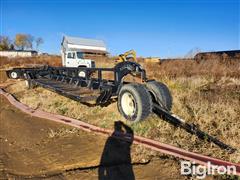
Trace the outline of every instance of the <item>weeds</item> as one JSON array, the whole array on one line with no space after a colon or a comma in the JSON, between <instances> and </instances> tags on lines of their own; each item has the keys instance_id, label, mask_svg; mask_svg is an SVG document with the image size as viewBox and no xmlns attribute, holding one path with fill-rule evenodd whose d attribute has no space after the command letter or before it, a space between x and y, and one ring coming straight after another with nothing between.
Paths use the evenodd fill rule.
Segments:
<instances>
[{"instance_id":1,"label":"weeds","mask_svg":"<svg viewBox=\"0 0 240 180\"><path fill-rule=\"evenodd\" d=\"M61 66L61 57L59 56L38 56L34 57L27 57L23 58L19 57L14 58L0 57L0 67L1 69L5 69L11 67L26 67L40 65L58 66Z\"/></svg>"}]
</instances>

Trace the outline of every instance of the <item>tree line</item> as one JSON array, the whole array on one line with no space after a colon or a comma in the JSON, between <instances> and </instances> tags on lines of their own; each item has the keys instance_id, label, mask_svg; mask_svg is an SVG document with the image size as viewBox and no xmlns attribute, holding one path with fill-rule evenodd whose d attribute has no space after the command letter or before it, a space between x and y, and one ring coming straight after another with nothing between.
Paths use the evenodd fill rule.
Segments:
<instances>
[{"instance_id":1,"label":"tree line","mask_svg":"<svg viewBox=\"0 0 240 180\"><path fill-rule=\"evenodd\" d=\"M33 50L35 45L35 49L38 50L39 50L39 46L44 43L43 39L40 37L35 37L29 34L25 34L19 33L21 34L16 34L14 39L13 40L11 39L7 36L0 36L0 50Z\"/></svg>"}]
</instances>

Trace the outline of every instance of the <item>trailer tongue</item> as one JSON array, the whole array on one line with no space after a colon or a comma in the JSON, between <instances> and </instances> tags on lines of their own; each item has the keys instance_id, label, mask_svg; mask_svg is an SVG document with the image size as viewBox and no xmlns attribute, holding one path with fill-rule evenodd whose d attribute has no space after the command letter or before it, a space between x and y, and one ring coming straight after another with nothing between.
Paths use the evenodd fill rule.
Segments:
<instances>
[{"instance_id":1,"label":"trailer tongue","mask_svg":"<svg viewBox=\"0 0 240 180\"><path fill-rule=\"evenodd\" d=\"M153 80L148 80L145 71L140 64L127 60L127 58L121 58L126 59L116 65L114 68L88 68L80 67L76 68L64 67L52 67L46 66L35 68L14 68L6 72L8 77L14 79L24 79L28 88L32 88L36 86L40 86L51 90L69 98L87 105L92 105L92 104L104 106L114 98L118 98L118 110L126 119L132 122L137 122L146 119L150 113L154 112L159 116L174 125L183 128L188 132L197 136L202 139L212 142L222 148L234 153L235 149L230 146L225 144L222 142L198 129L194 124L189 124L171 113L172 101L172 97L170 92L166 85L160 82ZM127 82L123 78L129 74L140 79L140 83ZM103 79L103 72L111 72L115 75L113 80ZM96 77L91 76L94 72L98 76Z\"/></svg>"},{"instance_id":2,"label":"trailer tongue","mask_svg":"<svg viewBox=\"0 0 240 180\"><path fill-rule=\"evenodd\" d=\"M237 149L230 146L222 142L216 138L201 130L194 124L191 124L184 121L184 120L177 116L168 112L160 107L156 104L154 104L154 108L153 111L160 117L170 123L177 127L180 127L184 129L189 133L195 135L199 138L206 141L211 142L215 144L221 148L226 150L230 153L234 153Z\"/></svg>"}]
</instances>

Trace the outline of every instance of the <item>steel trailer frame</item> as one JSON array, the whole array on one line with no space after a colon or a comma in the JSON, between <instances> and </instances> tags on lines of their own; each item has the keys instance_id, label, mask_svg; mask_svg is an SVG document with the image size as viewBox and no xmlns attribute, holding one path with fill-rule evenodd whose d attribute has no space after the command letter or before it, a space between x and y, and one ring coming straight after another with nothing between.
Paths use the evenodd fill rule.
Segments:
<instances>
[{"instance_id":1,"label":"steel trailer frame","mask_svg":"<svg viewBox=\"0 0 240 180\"><path fill-rule=\"evenodd\" d=\"M109 102L112 97L117 96L121 88L124 84L129 83L123 81L125 76L129 74L140 77L142 84L152 80L148 80L145 71L139 63L129 61L125 61L117 64L114 68L88 68L80 67L76 68L62 67L57 67L45 66L33 68L14 68L7 71L7 75L9 78L13 78L11 74L14 72L18 75L15 79L25 79L32 86L39 85L45 88L49 89L74 100L90 106L87 102L92 100L96 100L96 105L104 105ZM190 124L165 109L155 102L153 102L153 112L163 119L175 126L180 127L184 129L188 132L195 135L202 140L206 140L215 144L221 148L227 150L231 153L236 151L236 149L226 144L206 133L202 131L194 124ZM98 90L100 95L96 96L91 95L86 97L81 97L82 94L75 94L71 92L75 90L85 88L95 91ZM114 72L114 80L107 80L102 77L103 72ZM83 72L87 75L84 77L79 77L79 72ZM97 72L97 78L94 78L90 75L94 72ZM73 89L66 89L69 85Z\"/></svg>"},{"instance_id":2,"label":"steel trailer frame","mask_svg":"<svg viewBox=\"0 0 240 180\"><path fill-rule=\"evenodd\" d=\"M13 72L17 73L17 78L24 79L28 81L32 86L37 85L47 88L56 92L62 95L82 103L86 103L96 98L96 105L103 105L110 100L111 96L117 96L122 85L124 84L123 79L126 75L131 74L137 75L141 77L142 82L147 81L146 73L140 64L134 62L126 61L124 62L118 63L115 67L111 68L102 68L68 67L58 67L44 66L36 68L15 68L7 71L7 76L12 79L11 74ZM76 88L80 88L82 87L87 88L90 90L99 90L101 94L97 97L89 96L84 98L79 95L74 94L60 88L56 88L55 86L45 83L44 80L49 81L54 81L67 84ZM114 72L114 80L109 80L103 79L103 72ZM90 77L93 72L97 72L97 78ZM79 77L79 72L84 72L85 77Z\"/></svg>"}]
</instances>

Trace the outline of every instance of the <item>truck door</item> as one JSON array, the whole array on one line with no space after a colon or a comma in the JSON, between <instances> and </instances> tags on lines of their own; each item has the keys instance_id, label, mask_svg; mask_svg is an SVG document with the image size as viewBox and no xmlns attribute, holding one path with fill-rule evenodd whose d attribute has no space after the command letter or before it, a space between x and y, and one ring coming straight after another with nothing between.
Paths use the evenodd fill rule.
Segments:
<instances>
[{"instance_id":1,"label":"truck door","mask_svg":"<svg viewBox=\"0 0 240 180\"><path fill-rule=\"evenodd\" d=\"M76 67L77 65L75 52L68 52L66 56L67 56L66 59L66 67Z\"/></svg>"}]
</instances>

